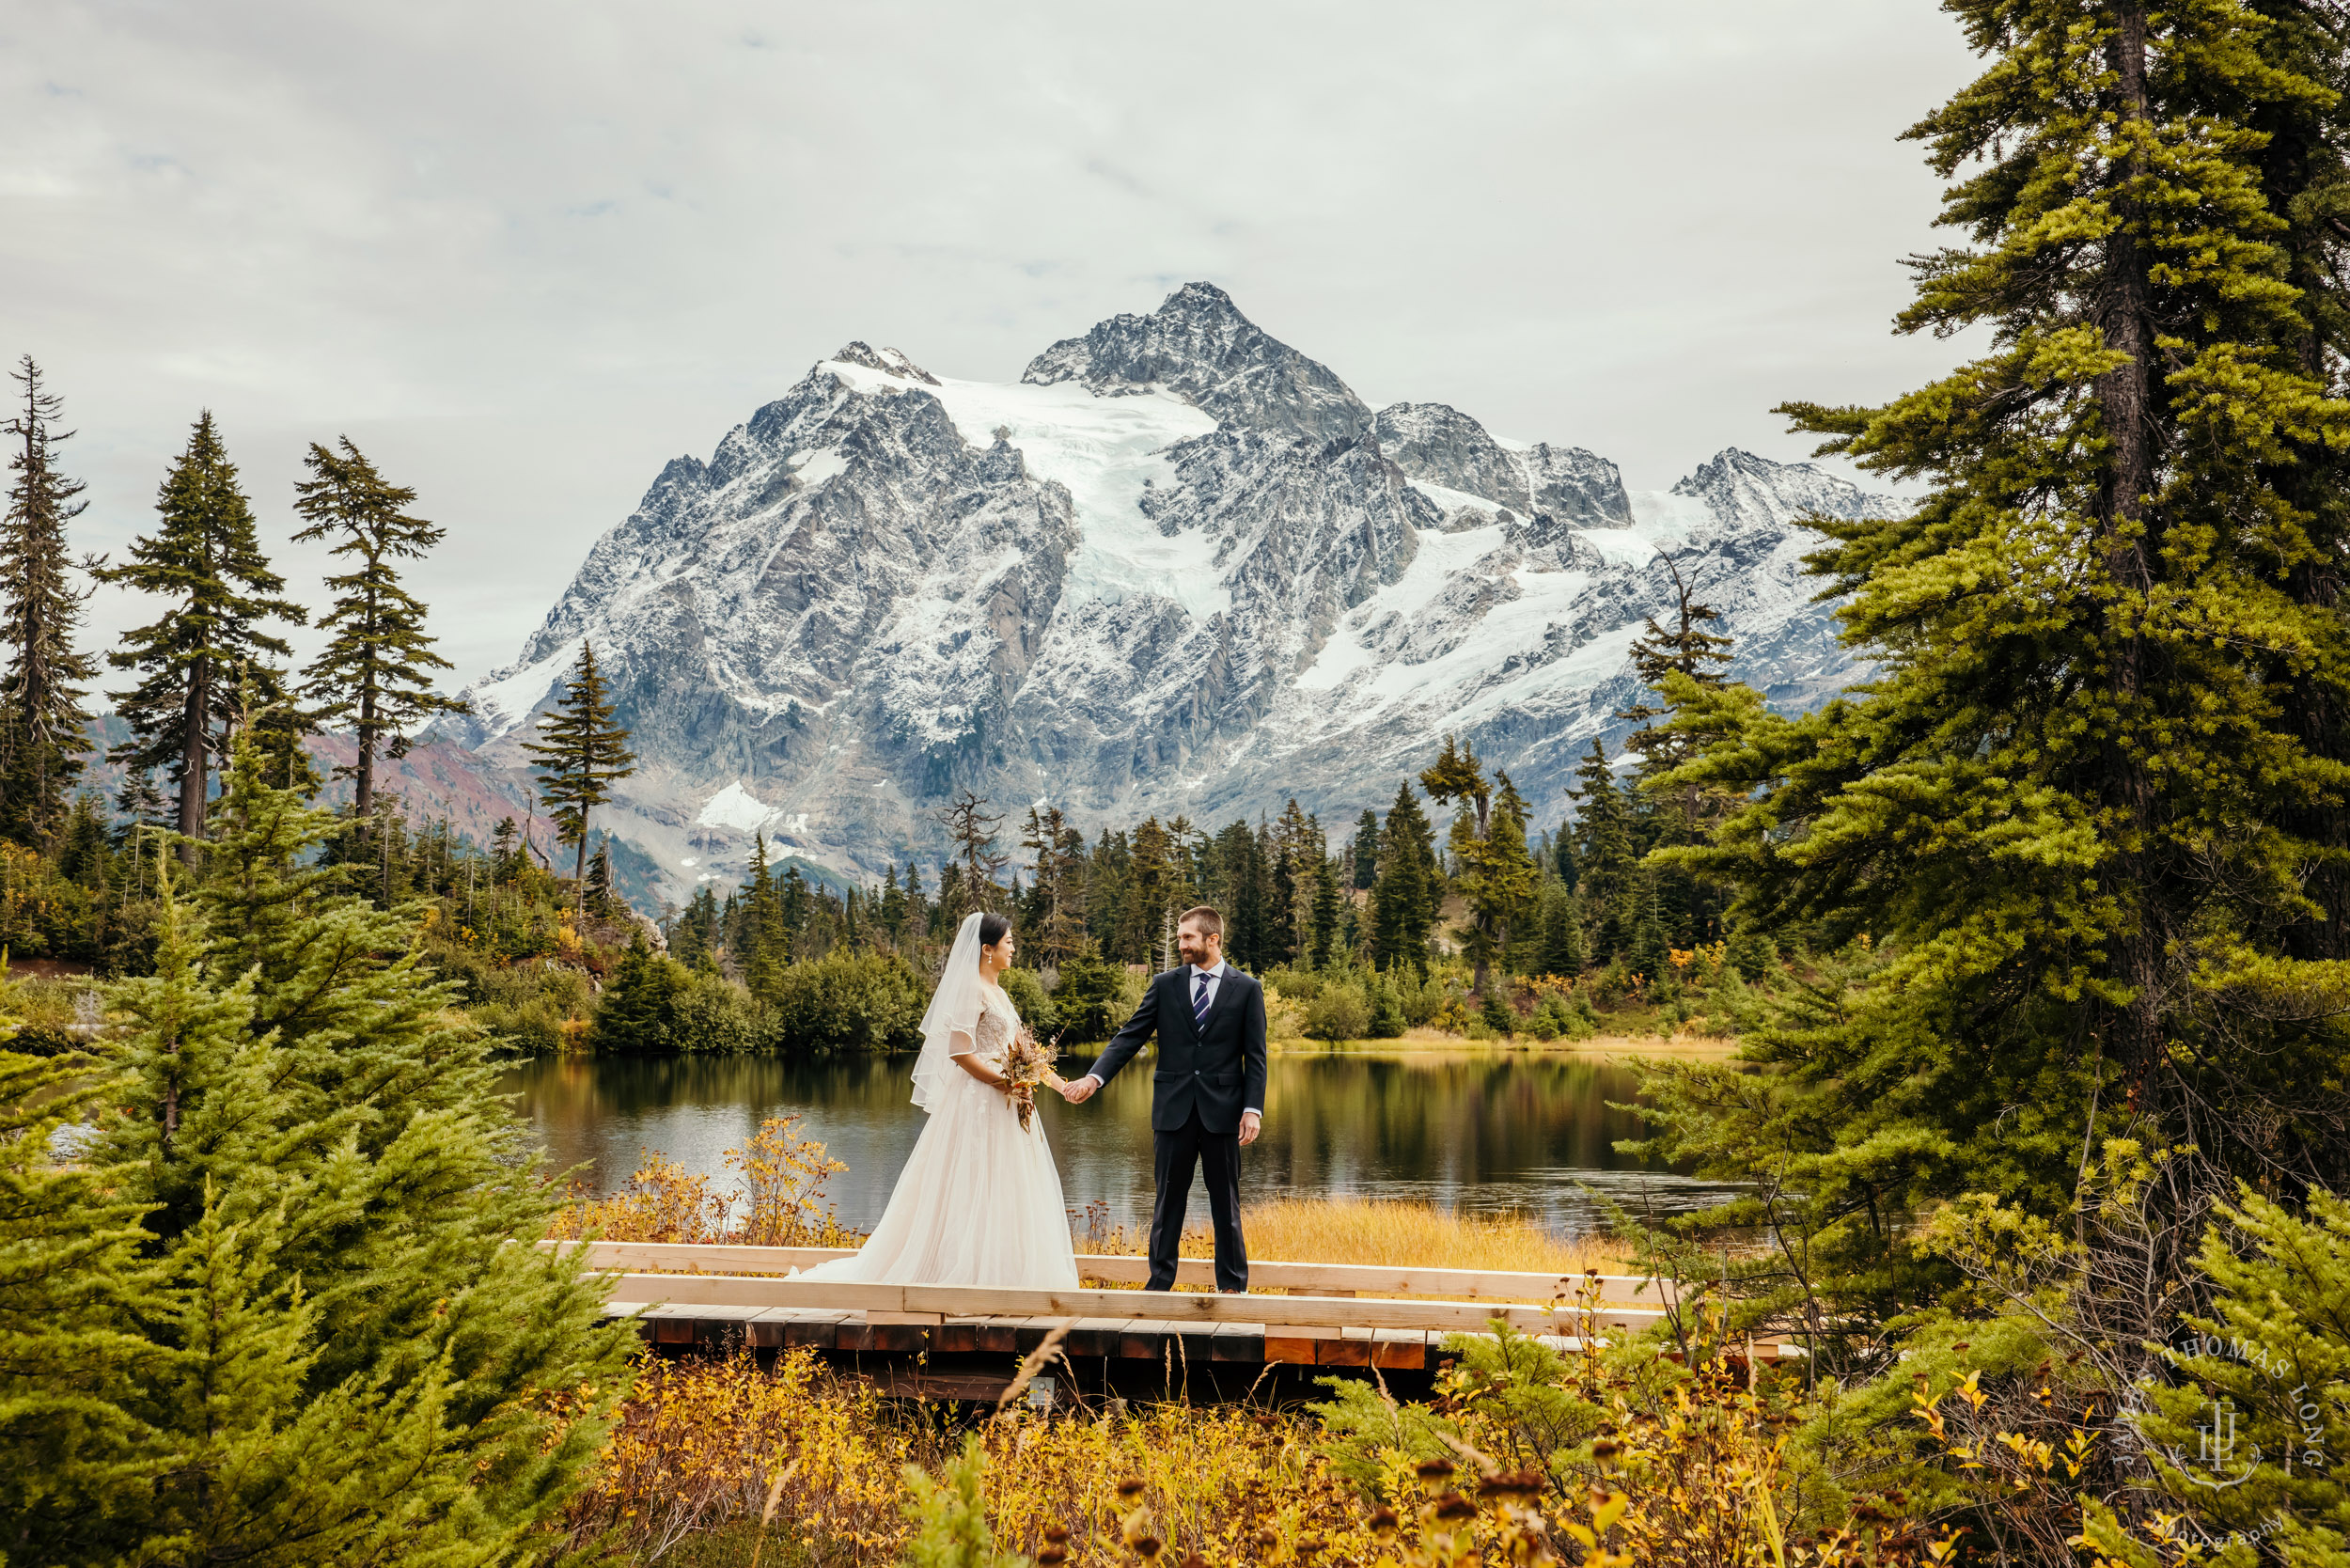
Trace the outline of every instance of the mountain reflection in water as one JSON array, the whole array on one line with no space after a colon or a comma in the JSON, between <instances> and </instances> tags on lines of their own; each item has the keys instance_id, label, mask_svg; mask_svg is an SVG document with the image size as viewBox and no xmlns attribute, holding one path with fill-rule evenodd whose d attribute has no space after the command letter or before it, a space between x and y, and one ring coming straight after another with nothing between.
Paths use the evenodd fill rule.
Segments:
<instances>
[{"instance_id":1,"label":"mountain reflection in water","mask_svg":"<svg viewBox=\"0 0 2350 1568\"><path fill-rule=\"evenodd\" d=\"M1717 1202L1731 1189L1643 1168L1612 1146L1641 1132L1638 1118L1607 1105L1634 1099L1634 1076L1627 1068L1576 1054L1463 1050L1383 1053L1282 1051L1273 1055L1263 1137L1242 1155L1244 1201L1280 1196L1418 1199L1463 1211L1523 1213L1566 1234L1592 1230L1598 1216L1587 1186L1634 1209L1678 1213ZM558 1169L577 1166L599 1193L621 1184L647 1149L730 1184L722 1158L768 1117L793 1114L848 1167L825 1189L844 1223L864 1230L876 1220L922 1126L922 1114L908 1103L910 1059L792 1064L768 1058L534 1058L512 1069L506 1082ZM1042 1094L1039 1104L1072 1209L1098 1200L1130 1225L1147 1213L1151 1195L1150 1074L1144 1059L1082 1107ZM1063 1073L1082 1072L1084 1057L1063 1058ZM1204 1191L1195 1188L1192 1205L1205 1221Z\"/></svg>"}]
</instances>

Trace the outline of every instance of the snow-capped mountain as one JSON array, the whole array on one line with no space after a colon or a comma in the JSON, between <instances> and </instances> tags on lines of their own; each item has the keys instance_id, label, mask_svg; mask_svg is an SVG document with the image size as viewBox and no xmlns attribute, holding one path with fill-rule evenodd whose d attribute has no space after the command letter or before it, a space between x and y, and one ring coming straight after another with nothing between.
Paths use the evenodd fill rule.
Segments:
<instances>
[{"instance_id":1,"label":"snow-capped mountain","mask_svg":"<svg viewBox=\"0 0 2350 1568\"><path fill-rule=\"evenodd\" d=\"M628 519L603 536L516 663L470 688L484 760L515 763L525 720L544 708L584 637L593 638L641 760L610 820L670 872L674 891L739 873L754 830L808 858L861 876L938 847L937 806L964 784L1014 811L1049 800L1089 827L1158 812L1209 825L1299 800L1339 828L1427 762L1448 729L1511 773L1545 824L1560 818L1574 760L1633 696L1626 652L1644 618L1670 603L1666 551L1737 635L1738 674L1801 706L1847 684L1855 672L1799 564L1817 541L1798 517L1872 515L1902 505L1816 469L1727 449L1667 493L1627 492L1614 464L1586 449L1505 441L1442 403L1370 409L1332 370L1263 334L1214 286L1190 283L1148 316L1121 315L1044 351L1012 385L941 379L897 352L852 342L726 436L709 460L672 460Z\"/></svg>"}]
</instances>

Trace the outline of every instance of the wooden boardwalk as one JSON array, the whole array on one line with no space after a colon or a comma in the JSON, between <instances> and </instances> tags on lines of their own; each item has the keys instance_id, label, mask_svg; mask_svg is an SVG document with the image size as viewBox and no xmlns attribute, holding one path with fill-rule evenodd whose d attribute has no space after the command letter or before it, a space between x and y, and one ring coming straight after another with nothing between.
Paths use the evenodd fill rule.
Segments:
<instances>
[{"instance_id":1,"label":"wooden boardwalk","mask_svg":"<svg viewBox=\"0 0 2350 1568\"><path fill-rule=\"evenodd\" d=\"M1561 1349L1652 1326L1676 1298L1673 1281L1622 1276L1572 1276L1268 1262L1252 1262L1247 1294L1214 1294L1210 1262L1185 1259L1177 1282L1203 1289L1154 1294L1135 1289L1148 1277L1145 1259L1081 1254L1077 1261L1084 1287L1068 1291L838 1283L783 1278L786 1271L850 1254L831 1249L613 1243L588 1243L591 1264L612 1276L611 1313L637 1316L654 1344L681 1346L743 1341L757 1349L791 1346L892 1356L1010 1356L1032 1351L1057 1325L1070 1325L1061 1347L1067 1356L1172 1368L1354 1367L1415 1372L1431 1369L1447 1334L1488 1332L1494 1319ZM1758 1342L1758 1355L1789 1355L1791 1347Z\"/></svg>"}]
</instances>

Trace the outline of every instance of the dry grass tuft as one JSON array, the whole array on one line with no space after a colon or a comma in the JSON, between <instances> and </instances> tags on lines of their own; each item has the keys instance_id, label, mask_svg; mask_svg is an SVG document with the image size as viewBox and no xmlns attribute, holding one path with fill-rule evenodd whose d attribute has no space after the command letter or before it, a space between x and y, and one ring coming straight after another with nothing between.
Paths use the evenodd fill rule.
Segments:
<instances>
[{"instance_id":1,"label":"dry grass tuft","mask_svg":"<svg viewBox=\"0 0 2350 1568\"><path fill-rule=\"evenodd\" d=\"M1251 1261L1525 1272L1558 1277L1587 1272L1622 1273L1629 1267L1616 1247L1595 1238L1562 1239L1525 1216L1511 1215L1457 1215L1424 1201L1347 1199L1288 1199L1246 1206L1242 1220ZM1138 1257L1148 1249L1143 1231L1109 1222L1105 1207L1095 1203L1078 1216L1076 1245L1081 1253ZM1214 1253L1212 1231L1203 1223L1186 1229L1182 1250L1184 1257L1208 1258Z\"/></svg>"},{"instance_id":2,"label":"dry grass tuft","mask_svg":"<svg viewBox=\"0 0 2350 1568\"><path fill-rule=\"evenodd\" d=\"M1521 1215L1458 1215L1423 1201L1292 1199L1253 1205L1245 1210L1244 1226L1252 1258L1283 1261L1506 1271L1565 1275L1596 1268L1605 1273L1622 1272L1623 1264L1617 1248L1596 1239L1563 1239ZM1212 1241L1202 1231L1198 1256L1213 1255ZM1193 1254L1192 1236L1186 1235L1185 1253Z\"/></svg>"}]
</instances>

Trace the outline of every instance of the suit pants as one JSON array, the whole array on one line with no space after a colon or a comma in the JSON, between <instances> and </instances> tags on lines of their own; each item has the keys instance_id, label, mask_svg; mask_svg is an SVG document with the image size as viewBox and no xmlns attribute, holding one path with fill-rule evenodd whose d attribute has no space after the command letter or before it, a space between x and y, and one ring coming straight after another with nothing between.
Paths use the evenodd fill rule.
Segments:
<instances>
[{"instance_id":1,"label":"suit pants","mask_svg":"<svg viewBox=\"0 0 2350 1568\"><path fill-rule=\"evenodd\" d=\"M1218 1291L1241 1292L1246 1290L1247 1265L1238 1203L1239 1142L1237 1131L1218 1133L1206 1130L1195 1106L1183 1128L1174 1131L1153 1130L1155 1200L1149 1240L1149 1290L1168 1291L1174 1286L1189 1193L1196 1166L1203 1171L1214 1223L1215 1280Z\"/></svg>"}]
</instances>

